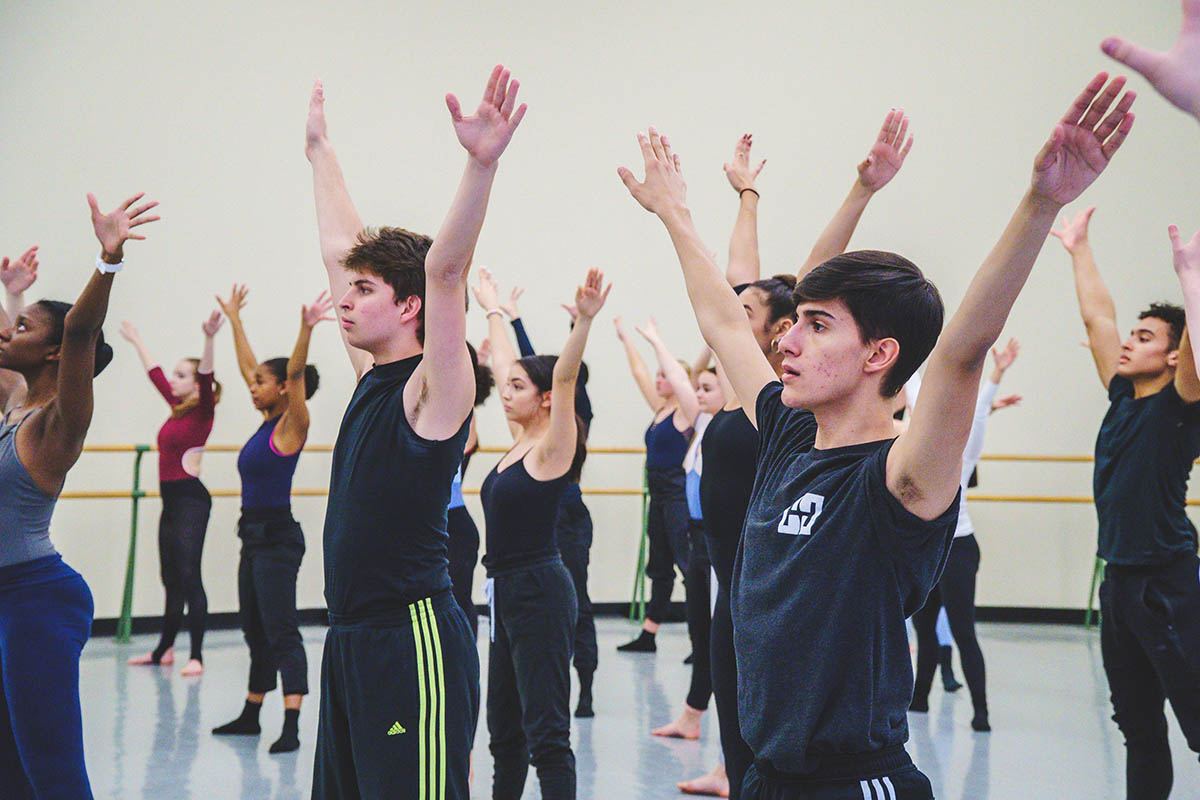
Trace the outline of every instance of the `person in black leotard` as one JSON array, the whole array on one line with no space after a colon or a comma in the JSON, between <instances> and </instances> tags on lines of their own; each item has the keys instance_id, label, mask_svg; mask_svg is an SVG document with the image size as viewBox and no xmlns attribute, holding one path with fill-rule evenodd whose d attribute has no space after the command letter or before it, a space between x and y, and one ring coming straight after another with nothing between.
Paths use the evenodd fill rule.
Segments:
<instances>
[{"instance_id":1,"label":"person in black leotard","mask_svg":"<svg viewBox=\"0 0 1200 800\"><path fill-rule=\"evenodd\" d=\"M554 540L555 521L565 488L579 476L586 453L583 425L575 411L574 390L589 330L609 291L599 270L592 269L576 292L577 320L559 356L531 356L516 360L504 328L495 283L484 269L475 293L488 316L495 374L515 444L485 479L481 491L486 523L488 585L491 608L487 708L490 748L495 760L493 799L518 800L522 794L530 762L536 767L543 799L575 798L575 761L570 745L570 659L577 609L573 585Z\"/></svg>"},{"instance_id":2,"label":"person in black leotard","mask_svg":"<svg viewBox=\"0 0 1200 800\"><path fill-rule=\"evenodd\" d=\"M317 368L307 363L312 330L321 321L334 319L327 315L333 304L325 291L311 305L302 305L299 335L290 358L276 357L260 363L254 355L240 316L248 292L244 285L233 284L228 300L217 299L232 328L239 370L249 390L254 408L262 413L265 420L241 449L237 464L242 484L242 509L237 531L242 543L238 571L239 617L250 654L249 686L243 710L237 719L213 729L216 735L259 735L259 717L265 695L277 686L276 672L282 677L285 715L281 736L269 748L271 754L298 750L298 719L303 696L308 693L307 662L298 623L295 594L298 570L306 548L303 531L290 510L292 479L310 428L307 401L316 392L319 380Z\"/></svg>"},{"instance_id":3,"label":"person in black leotard","mask_svg":"<svg viewBox=\"0 0 1200 800\"><path fill-rule=\"evenodd\" d=\"M619 316L614 323L635 380L654 417L646 432L646 474L649 496L647 519L648 553L645 570L651 581L651 596L639 636L616 649L627 652L652 652L656 650L655 635L661 622L666 619L677 570L686 577L688 548L687 533L688 513L682 464L699 408L688 368L674 358L659 335L653 319L636 330L654 347L659 363L658 373L652 382L639 353L624 329Z\"/></svg>"}]
</instances>

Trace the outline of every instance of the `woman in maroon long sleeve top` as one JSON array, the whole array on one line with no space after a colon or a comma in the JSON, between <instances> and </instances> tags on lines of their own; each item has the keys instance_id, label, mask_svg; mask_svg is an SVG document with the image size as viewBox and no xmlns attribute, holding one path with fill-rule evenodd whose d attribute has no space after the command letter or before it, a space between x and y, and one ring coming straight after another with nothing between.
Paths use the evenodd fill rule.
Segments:
<instances>
[{"instance_id":1,"label":"woman in maroon long sleeve top","mask_svg":"<svg viewBox=\"0 0 1200 800\"><path fill-rule=\"evenodd\" d=\"M182 671L186 676L203 673L202 643L206 625L207 599L201 577L201 554L211 508L211 497L199 478L201 455L213 425L215 407L220 395L220 384L213 378L213 338L223 320L219 312L214 312L203 324L205 343L202 358L181 359L168 378L147 351L136 328L128 322L122 323L121 335L136 347L152 383L171 407L171 415L158 432L159 474L162 509L159 526L159 540L161 575L166 595L163 628L159 643L151 653L129 659L131 664L174 664L173 644L187 608L191 647L189 661Z\"/></svg>"}]
</instances>

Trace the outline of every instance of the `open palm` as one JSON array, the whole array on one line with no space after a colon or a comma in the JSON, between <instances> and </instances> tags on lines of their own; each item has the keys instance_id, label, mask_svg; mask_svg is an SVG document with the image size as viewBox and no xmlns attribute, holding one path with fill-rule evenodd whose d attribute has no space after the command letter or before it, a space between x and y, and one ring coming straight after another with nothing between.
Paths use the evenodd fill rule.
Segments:
<instances>
[{"instance_id":1,"label":"open palm","mask_svg":"<svg viewBox=\"0 0 1200 800\"><path fill-rule=\"evenodd\" d=\"M580 316L590 319L595 317L603 306L611 288L611 284L604 288L603 282L604 276L600 270L594 268L589 270L584 285L577 288L575 299L575 305Z\"/></svg>"},{"instance_id":2,"label":"open palm","mask_svg":"<svg viewBox=\"0 0 1200 800\"><path fill-rule=\"evenodd\" d=\"M458 98L452 94L446 95L446 101L458 140L471 156L484 166L491 166L505 150L527 109L526 104L514 106L520 82L510 79L511 72L498 64L492 72L479 107L473 115L464 116Z\"/></svg>"},{"instance_id":3,"label":"open palm","mask_svg":"<svg viewBox=\"0 0 1200 800\"><path fill-rule=\"evenodd\" d=\"M859 178L863 186L873 192L879 191L897 174L913 144L913 136L906 137L909 124L909 120L902 109L893 109L886 116L878 136L865 160L858 165Z\"/></svg>"},{"instance_id":4,"label":"open palm","mask_svg":"<svg viewBox=\"0 0 1200 800\"><path fill-rule=\"evenodd\" d=\"M33 285L37 278L37 246L33 246L15 260L11 261L5 256L0 263L0 281L8 293L18 295L22 293Z\"/></svg>"},{"instance_id":5,"label":"open palm","mask_svg":"<svg viewBox=\"0 0 1200 800\"><path fill-rule=\"evenodd\" d=\"M1183 0L1183 23L1175 45L1167 52L1152 51L1121 38L1111 37L1103 41L1101 47L1106 54L1140 73L1166 99L1181 110L1200 118L1200 0Z\"/></svg>"},{"instance_id":6,"label":"open palm","mask_svg":"<svg viewBox=\"0 0 1200 800\"><path fill-rule=\"evenodd\" d=\"M1183 243L1177 226L1172 225L1168 227L1168 232L1172 246L1174 267L1181 280L1188 280L1195 281L1200 280L1200 231L1193 235L1189 241Z\"/></svg>"},{"instance_id":7,"label":"open palm","mask_svg":"<svg viewBox=\"0 0 1200 800\"><path fill-rule=\"evenodd\" d=\"M147 216L146 213L158 205L157 201L146 202L134 208L134 204L144 196L143 192L126 199L115 211L106 214L102 213L93 194L87 196L95 234L106 254L115 255L121 253L124 242L128 240L145 240L144 236L135 233L132 229L138 226L159 220L160 216Z\"/></svg>"}]
</instances>

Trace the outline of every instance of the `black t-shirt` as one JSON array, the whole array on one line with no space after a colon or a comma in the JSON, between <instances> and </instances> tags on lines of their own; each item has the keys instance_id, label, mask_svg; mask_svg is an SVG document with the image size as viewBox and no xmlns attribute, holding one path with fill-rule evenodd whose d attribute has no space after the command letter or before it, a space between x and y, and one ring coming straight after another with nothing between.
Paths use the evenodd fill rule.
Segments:
<instances>
[{"instance_id":1,"label":"black t-shirt","mask_svg":"<svg viewBox=\"0 0 1200 800\"><path fill-rule=\"evenodd\" d=\"M1110 563L1121 565L1158 565L1197 551L1197 531L1186 515L1186 489L1193 462L1200 453L1200 403L1185 404L1171 383L1153 395L1135 399L1132 381L1115 375L1109 385L1110 406L1099 431L1095 448L1094 495L1099 523L1098 555Z\"/></svg>"},{"instance_id":2,"label":"black t-shirt","mask_svg":"<svg viewBox=\"0 0 1200 800\"><path fill-rule=\"evenodd\" d=\"M701 445L703 468L700 480L700 502L710 558L720 584L727 592L731 584L735 558L753 487L759 444L758 433L742 409L720 410L714 415L704 432Z\"/></svg>"},{"instance_id":3,"label":"black t-shirt","mask_svg":"<svg viewBox=\"0 0 1200 800\"><path fill-rule=\"evenodd\" d=\"M326 603L331 613L357 617L391 612L449 587L446 516L453 476L460 464L469 428L469 416L455 436L442 441L425 440L412 429L405 412L403 395L405 386L422 359L418 356L374 367L361 378L346 410L333 452L331 483L323 537Z\"/></svg>"},{"instance_id":4,"label":"black t-shirt","mask_svg":"<svg viewBox=\"0 0 1200 800\"><path fill-rule=\"evenodd\" d=\"M758 398L756 412L761 442L756 479L734 575L732 607L738 674L738 705L743 736L757 758L766 759L779 771L810 774L822 770L824 754L866 754L907 741L906 715L914 687L905 619L919 609L944 568L957 522L958 498L935 521L923 521L905 509L886 487L886 460L894 439L825 450L812 449L817 428L812 413L785 407L780 398L782 383L766 385Z\"/></svg>"}]
</instances>

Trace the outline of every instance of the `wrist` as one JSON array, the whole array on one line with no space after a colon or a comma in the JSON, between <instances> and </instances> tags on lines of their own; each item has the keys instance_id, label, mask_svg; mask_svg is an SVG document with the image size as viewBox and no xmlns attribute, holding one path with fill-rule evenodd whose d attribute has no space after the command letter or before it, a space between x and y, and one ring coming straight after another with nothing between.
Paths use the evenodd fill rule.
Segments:
<instances>
[{"instance_id":1,"label":"wrist","mask_svg":"<svg viewBox=\"0 0 1200 800\"><path fill-rule=\"evenodd\" d=\"M467 168L468 172L477 174L483 177L493 177L498 166L498 158L488 163L479 160L475 155L468 151Z\"/></svg>"},{"instance_id":2,"label":"wrist","mask_svg":"<svg viewBox=\"0 0 1200 800\"><path fill-rule=\"evenodd\" d=\"M760 199L760 195L756 188L752 186L747 186L738 190L739 198L742 202L752 202L756 203Z\"/></svg>"},{"instance_id":3,"label":"wrist","mask_svg":"<svg viewBox=\"0 0 1200 800\"><path fill-rule=\"evenodd\" d=\"M497 315L498 317L502 317L503 313L501 309L497 307L493 308L487 309L485 311L485 317L490 317L493 315Z\"/></svg>"},{"instance_id":4,"label":"wrist","mask_svg":"<svg viewBox=\"0 0 1200 800\"><path fill-rule=\"evenodd\" d=\"M678 226L688 224L691 219L690 210L683 201L672 203L665 208L655 212L660 219L668 229Z\"/></svg>"},{"instance_id":5,"label":"wrist","mask_svg":"<svg viewBox=\"0 0 1200 800\"><path fill-rule=\"evenodd\" d=\"M996 367L989 378L989 382L994 385L998 385L1004 375L1005 369Z\"/></svg>"},{"instance_id":6,"label":"wrist","mask_svg":"<svg viewBox=\"0 0 1200 800\"><path fill-rule=\"evenodd\" d=\"M99 259L108 264L115 265L123 263L123 246L118 246L111 252L102 246L102 250Z\"/></svg>"},{"instance_id":7,"label":"wrist","mask_svg":"<svg viewBox=\"0 0 1200 800\"><path fill-rule=\"evenodd\" d=\"M858 201L864 204L872 197L877 190L870 187L863 183L861 176L858 176L854 182L850 191L848 200Z\"/></svg>"}]
</instances>

